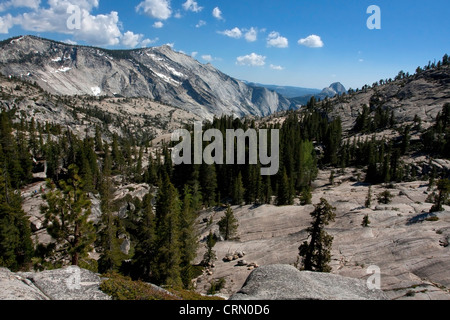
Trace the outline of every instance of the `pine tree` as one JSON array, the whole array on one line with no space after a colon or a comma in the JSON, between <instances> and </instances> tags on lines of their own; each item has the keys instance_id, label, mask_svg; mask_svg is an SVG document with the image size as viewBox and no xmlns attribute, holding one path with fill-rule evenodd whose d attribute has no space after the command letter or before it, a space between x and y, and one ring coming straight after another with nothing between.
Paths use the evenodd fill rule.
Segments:
<instances>
[{"instance_id":1,"label":"pine tree","mask_svg":"<svg viewBox=\"0 0 450 320\"><path fill-rule=\"evenodd\" d=\"M98 271L101 273L105 273L113 271L119 271L123 261L127 259L127 255L121 251L121 245L124 240L119 238L120 234L118 224L118 217L114 216L112 212L103 211L101 221L98 227L97 238L98 236L97 252L100 253L100 257L98 261Z\"/></svg>"},{"instance_id":2,"label":"pine tree","mask_svg":"<svg viewBox=\"0 0 450 320\"><path fill-rule=\"evenodd\" d=\"M332 187L334 184L335 174L334 170L331 170L331 172L329 178L329 182Z\"/></svg>"},{"instance_id":3,"label":"pine tree","mask_svg":"<svg viewBox=\"0 0 450 320\"><path fill-rule=\"evenodd\" d=\"M20 271L18 270L28 271L33 255L33 243L31 237L30 222L24 211L22 210L20 197L13 193L8 185L7 174L6 175L0 167L0 266L8 268L12 271Z\"/></svg>"},{"instance_id":4,"label":"pine tree","mask_svg":"<svg viewBox=\"0 0 450 320\"><path fill-rule=\"evenodd\" d=\"M112 146L111 157L112 155L113 165L112 167L115 173L123 173L124 159L124 157L120 149L118 138L118 137L115 133L113 136Z\"/></svg>"},{"instance_id":5,"label":"pine tree","mask_svg":"<svg viewBox=\"0 0 450 320\"><path fill-rule=\"evenodd\" d=\"M233 199L233 204L238 205L242 205L243 201L244 203L244 198L245 190L243 184L241 171L238 175L234 182L233 187L233 191L232 195Z\"/></svg>"},{"instance_id":6,"label":"pine tree","mask_svg":"<svg viewBox=\"0 0 450 320\"><path fill-rule=\"evenodd\" d=\"M34 157L37 157L39 148L38 142L36 134L35 122L34 118L32 118L30 123L29 130L29 137L28 144L31 152Z\"/></svg>"},{"instance_id":7,"label":"pine tree","mask_svg":"<svg viewBox=\"0 0 450 320\"><path fill-rule=\"evenodd\" d=\"M265 176L264 179L264 181L262 185L262 203L267 204L271 204L272 200L272 196L273 194L271 180L270 176Z\"/></svg>"},{"instance_id":8,"label":"pine tree","mask_svg":"<svg viewBox=\"0 0 450 320\"><path fill-rule=\"evenodd\" d=\"M370 123L369 117L370 111L368 106L367 105L363 105L363 107L362 111L358 116L356 120L356 123L353 129L353 131L358 132L365 133L368 131L369 127L369 121Z\"/></svg>"},{"instance_id":9,"label":"pine tree","mask_svg":"<svg viewBox=\"0 0 450 320\"><path fill-rule=\"evenodd\" d=\"M217 240L214 234L213 234L211 230L206 240L206 246L207 250L204 255L203 258L202 265L207 266L213 263L216 259L217 258L216 253L213 249L217 241Z\"/></svg>"},{"instance_id":10,"label":"pine tree","mask_svg":"<svg viewBox=\"0 0 450 320\"><path fill-rule=\"evenodd\" d=\"M106 149L105 157L103 165L102 180L100 185L101 203L101 207L102 215L101 220L97 228L97 246L96 251L100 253L100 257L98 263L99 273L105 273L111 271L118 271L122 264L122 262L129 257L121 251L121 247L123 240L119 238L120 233L119 218L113 214L112 205L112 197L113 191L111 175L111 157L108 149Z\"/></svg>"},{"instance_id":11,"label":"pine tree","mask_svg":"<svg viewBox=\"0 0 450 320\"><path fill-rule=\"evenodd\" d=\"M157 166L152 154L150 152L149 157L149 162L147 170L144 177L145 182L154 185L157 183L158 179L157 170L158 172Z\"/></svg>"},{"instance_id":12,"label":"pine tree","mask_svg":"<svg viewBox=\"0 0 450 320\"><path fill-rule=\"evenodd\" d=\"M170 181L169 177L166 173L162 179L156 200L156 223L155 230L156 250L154 263L153 274L155 280L157 284L163 284L175 287L182 287L181 270L181 266L180 221L180 202L178 192Z\"/></svg>"},{"instance_id":13,"label":"pine tree","mask_svg":"<svg viewBox=\"0 0 450 320\"><path fill-rule=\"evenodd\" d=\"M143 206L141 216L137 224L135 253L132 259L132 276L136 279L141 279L145 281L150 281L154 279L154 272L157 268L154 257L156 252L156 233L155 218L152 207L153 207L152 202L153 196L150 194L146 194L143 199Z\"/></svg>"},{"instance_id":14,"label":"pine tree","mask_svg":"<svg viewBox=\"0 0 450 320\"><path fill-rule=\"evenodd\" d=\"M312 203L312 197L311 188L312 187L308 186L303 189L301 194L300 201L301 205L308 205Z\"/></svg>"},{"instance_id":15,"label":"pine tree","mask_svg":"<svg viewBox=\"0 0 450 320\"><path fill-rule=\"evenodd\" d=\"M371 223L369 219L369 215L365 215L362 222L362 226L364 227L368 227L370 224Z\"/></svg>"},{"instance_id":16,"label":"pine tree","mask_svg":"<svg viewBox=\"0 0 450 320\"><path fill-rule=\"evenodd\" d=\"M447 204L450 194L450 180L448 179L440 179L437 184L437 188L439 192L437 196L435 196L434 204L431 209L430 212L435 212L444 211L443 204Z\"/></svg>"},{"instance_id":17,"label":"pine tree","mask_svg":"<svg viewBox=\"0 0 450 320\"><path fill-rule=\"evenodd\" d=\"M232 239L236 234L238 229L239 223L238 225L238 220L235 218L234 213L230 205L228 205L225 215L218 223L219 227L219 231L226 241Z\"/></svg>"},{"instance_id":18,"label":"pine tree","mask_svg":"<svg viewBox=\"0 0 450 320\"><path fill-rule=\"evenodd\" d=\"M245 177L246 182L242 184L242 189L245 195L244 199L246 203L250 204L251 203L255 204L261 202L262 194L262 178L260 172L260 168L261 169L259 165L249 165L246 169L246 179ZM239 176L234 184L233 193L235 192L237 187L240 188L238 181L239 181ZM242 201L238 202L234 201L234 204L242 204ZM242 181L242 173L240 179Z\"/></svg>"},{"instance_id":19,"label":"pine tree","mask_svg":"<svg viewBox=\"0 0 450 320\"><path fill-rule=\"evenodd\" d=\"M288 179L288 177L285 169L284 166L279 174L278 192L277 201L277 205L280 206L291 205L293 204L294 196L294 192L292 184L292 181Z\"/></svg>"},{"instance_id":20,"label":"pine tree","mask_svg":"<svg viewBox=\"0 0 450 320\"><path fill-rule=\"evenodd\" d=\"M183 284L186 289L190 289L192 287L193 271L192 263L196 256L198 245L197 237L195 229L196 216L196 212L193 206L193 198L190 187L186 185L184 189L182 207L180 219L180 233L181 255L181 276Z\"/></svg>"},{"instance_id":21,"label":"pine tree","mask_svg":"<svg viewBox=\"0 0 450 320\"><path fill-rule=\"evenodd\" d=\"M3 163L3 167L4 173L7 172L9 177L9 183L12 188L17 188L21 187L26 179L27 173L23 169L21 165L20 158L23 156L19 154L17 143L13 135L12 130L12 123L8 116L7 112L0 112L0 143L2 147L2 150L5 161Z\"/></svg>"},{"instance_id":22,"label":"pine tree","mask_svg":"<svg viewBox=\"0 0 450 320\"><path fill-rule=\"evenodd\" d=\"M217 179L215 165L202 164L200 167L199 178L200 183L203 197L204 204L208 207L214 206L216 203Z\"/></svg>"},{"instance_id":23,"label":"pine tree","mask_svg":"<svg viewBox=\"0 0 450 320\"><path fill-rule=\"evenodd\" d=\"M299 154L299 163L298 161L299 170L298 168L299 174L298 179L296 185L296 189L299 190L305 187L310 186L312 182L316 179L318 172L317 166L317 162L315 156L315 151L313 143L309 141L303 141L300 143Z\"/></svg>"},{"instance_id":24,"label":"pine tree","mask_svg":"<svg viewBox=\"0 0 450 320\"><path fill-rule=\"evenodd\" d=\"M385 190L385 191L379 194L378 197L378 202L384 204L389 204L394 196L387 190Z\"/></svg>"},{"instance_id":25,"label":"pine tree","mask_svg":"<svg viewBox=\"0 0 450 320\"><path fill-rule=\"evenodd\" d=\"M64 261L68 259L72 265L78 265L81 259L86 257L91 250L96 237L95 229L92 222L88 220L91 213L91 203L83 189L83 182L81 178L78 174L78 169L74 164L69 167L69 179L60 182L62 190L56 190L55 184L49 183L50 191L44 197L47 203L46 205L42 206L41 210L45 217L45 225L49 234L56 242L57 246L57 251L62 255L53 258Z\"/></svg>"},{"instance_id":26,"label":"pine tree","mask_svg":"<svg viewBox=\"0 0 450 320\"><path fill-rule=\"evenodd\" d=\"M313 219L311 226L307 230L311 239L309 243L306 240L299 248L299 254L302 259L302 269L307 271L324 272L331 272L331 268L328 263L331 261L331 249L333 237L327 234L323 228L336 218L335 212L336 208L332 207L326 200L322 198L319 204L315 205L315 210L310 214Z\"/></svg>"},{"instance_id":27,"label":"pine tree","mask_svg":"<svg viewBox=\"0 0 450 320\"><path fill-rule=\"evenodd\" d=\"M410 145L410 141L411 137L410 132L410 126L407 126L404 128L402 144L401 149L402 155L404 155L409 151Z\"/></svg>"},{"instance_id":28,"label":"pine tree","mask_svg":"<svg viewBox=\"0 0 450 320\"><path fill-rule=\"evenodd\" d=\"M324 141L325 151L324 162L333 165L338 165L338 151L341 145L342 133L341 119L338 118L329 124Z\"/></svg>"},{"instance_id":29,"label":"pine tree","mask_svg":"<svg viewBox=\"0 0 450 320\"><path fill-rule=\"evenodd\" d=\"M372 196L372 186L369 186L368 193L365 203L365 207L369 208L371 206Z\"/></svg>"}]
</instances>

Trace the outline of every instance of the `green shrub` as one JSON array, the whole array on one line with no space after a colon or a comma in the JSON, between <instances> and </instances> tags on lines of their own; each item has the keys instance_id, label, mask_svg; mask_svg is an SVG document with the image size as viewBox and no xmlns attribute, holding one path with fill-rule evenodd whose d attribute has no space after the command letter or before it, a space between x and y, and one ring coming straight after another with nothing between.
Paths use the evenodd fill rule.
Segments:
<instances>
[{"instance_id":1,"label":"green shrub","mask_svg":"<svg viewBox=\"0 0 450 320\"><path fill-rule=\"evenodd\" d=\"M157 290L148 284L144 282L140 281L135 281L131 280L131 278L123 276L117 273L109 273L105 275L108 279L104 280L100 285L100 289L105 293L112 297L115 300L147 300L182 300L161 291Z\"/></svg>"},{"instance_id":2,"label":"green shrub","mask_svg":"<svg viewBox=\"0 0 450 320\"><path fill-rule=\"evenodd\" d=\"M114 272L104 275L106 279L101 283L100 288L102 291L110 296L115 300L147 301L152 300L188 300L192 301L197 300L224 300L220 298L204 296L193 291L188 290L171 288L167 289L168 293L156 289L147 283L140 281L134 281L130 278Z\"/></svg>"},{"instance_id":3,"label":"green shrub","mask_svg":"<svg viewBox=\"0 0 450 320\"><path fill-rule=\"evenodd\" d=\"M365 227L369 227L370 223L371 223L369 219L369 215L365 215L363 219L362 226Z\"/></svg>"},{"instance_id":4,"label":"green shrub","mask_svg":"<svg viewBox=\"0 0 450 320\"><path fill-rule=\"evenodd\" d=\"M224 278L220 278L220 279L211 282L211 286L209 290L208 289L208 294L213 295L219 292L224 288L226 281Z\"/></svg>"},{"instance_id":5,"label":"green shrub","mask_svg":"<svg viewBox=\"0 0 450 320\"><path fill-rule=\"evenodd\" d=\"M391 203L392 200L394 196L387 190L378 195L378 202L383 204L387 204Z\"/></svg>"}]
</instances>

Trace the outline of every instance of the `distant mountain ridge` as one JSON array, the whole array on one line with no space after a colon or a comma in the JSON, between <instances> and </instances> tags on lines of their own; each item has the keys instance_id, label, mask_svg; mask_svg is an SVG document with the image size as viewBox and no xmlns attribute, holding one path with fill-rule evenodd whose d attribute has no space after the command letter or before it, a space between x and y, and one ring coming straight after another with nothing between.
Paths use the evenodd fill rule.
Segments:
<instances>
[{"instance_id":1,"label":"distant mountain ridge","mask_svg":"<svg viewBox=\"0 0 450 320\"><path fill-rule=\"evenodd\" d=\"M291 109L293 106L289 100L277 92L261 87L252 87L221 72L209 64L202 64L190 56L174 51L168 46L129 50L110 50L98 48L72 45L31 36L26 36L0 41L0 72L6 76L13 76L35 82L45 90L58 95L78 95L138 97L144 97L183 109L208 119L225 114L239 116L266 116L276 112Z\"/></svg>"},{"instance_id":2,"label":"distant mountain ridge","mask_svg":"<svg viewBox=\"0 0 450 320\"><path fill-rule=\"evenodd\" d=\"M323 100L326 98L332 98L336 96L337 95L342 95L343 93L347 93L347 91L345 87L339 82L334 82L336 83L332 83L329 87L325 88L320 92L315 94L309 94L292 98L290 99L294 104L299 105L306 105L310 100L313 96L318 100Z\"/></svg>"},{"instance_id":3,"label":"distant mountain ridge","mask_svg":"<svg viewBox=\"0 0 450 320\"><path fill-rule=\"evenodd\" d=\"M307 95L319 94L321 91L320 89L308 88L299 87L291 86L269 85L251 82L249 82L243 81L248 85L254 87L263 87L273 91L275 91L287 98L294 98Z\"/></svg>"}]
</instances>

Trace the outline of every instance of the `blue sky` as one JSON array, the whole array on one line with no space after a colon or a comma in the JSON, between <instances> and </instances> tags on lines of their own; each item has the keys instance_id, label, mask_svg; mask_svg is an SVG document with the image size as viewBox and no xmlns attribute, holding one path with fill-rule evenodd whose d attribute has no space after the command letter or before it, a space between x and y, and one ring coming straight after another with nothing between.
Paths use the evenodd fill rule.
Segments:
<instances>
[{"instance_id":1,"label":"blue sky","mask_svg":"<svg viewBox=\"0 0 450 320\"><path fill-rule=\"evenodd\" d=\"M169 44L176 50L193 56L202 63L211 63L220 70L236 78L260 83L320 88L326 87L333 82L340 81L347 87L355 88L394 76L401 70L413 73L417 67L442 58L445 53L450 53L450 7L447 0L397 0L393 1L377 0L279 0L141 0L127 1L105 0L0 0L0 38L5 39L16 35L31 34L67 42L111 48L136 48ZM367 21L371 15L366 12L369 5L377 5L381 10L381 29L370 30L367 26ZM68 27L67 20L72 22L72 28Z\"/></svg>"}]
</instances>

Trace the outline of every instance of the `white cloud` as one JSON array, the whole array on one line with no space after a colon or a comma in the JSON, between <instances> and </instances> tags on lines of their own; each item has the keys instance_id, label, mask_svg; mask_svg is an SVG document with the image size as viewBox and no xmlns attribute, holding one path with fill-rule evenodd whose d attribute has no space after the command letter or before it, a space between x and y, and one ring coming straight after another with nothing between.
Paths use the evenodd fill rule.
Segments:
<instances>
[{"instance_id":1,"label":"white cloud","mask_svg":"<svg viewBox=\"0 0 450 320\"><path fill-rule=\"evenodd\" d=\"M129 31L128 31L124 33L121 40L122 45L123 45L130 48L134 48L139 45L142 41L143 35L141 34L134 34L133 32Z\"/></svg>"},{"instance_id":2,"label":"white cloud","mask_svg":"<svg viewBox=\"0 0 450 320\"><path fill-rule=\"evenodd\" d=\"M202 20L199 20L198 24L197 22L196 28L199 28L207 24L206 21Z\"/></svg>"},{"instance_id":3,"label":"white cloud","mask_svg":"<svg viewBox=\"0 0 450 320\"><path fill-rule=\"evenodd\" d=\"M13 8L17 8L21 7L23 8L38 9L40 4L41 0L8 0L10 1L5 1L1 3L0 4L0 12L5 11L12 7Z\"/></svg>"},{"instance_id":4,"label":"white cloud","mask_svg":"<svg viewBox=\"0 0 450 320\"><path fill-rule=\"evenodd\" d=\"M267 46L271 47L286 48L289 46L289 43L287 38L281 36L280 33L274 31L270 33L267 39Z\"/></svg>"},{"instance_id":5,"label":"white cloud","mask_svg":"<svg viewBox=\"0 0 450 320\"><path fill-rule=\"evenodd\" d=\"M205 61L209 62L213 61L213 57L210 55L202 55L201 58Z\"/></svg>"},{"instance_id":6,"label":"white cloud","mask_svg":"<svg viewBox=\"0 0 450 320\"><path fill-rule=\"evenodd\" d=\"M89 43L103 45L116 45L120 43L121 32L119 28L119 18L118 13L113 11L108 15L102 15L102 14L95 16L91 15L86 11L84 11L83 18L81 24L81 29L75 33L75 38L86 41Z\"/></svg>"},{"instance_id":7,"label":"white cloud","mask_svg":"<svg viewBox=\"0 0 450 320\"><path fill-rule=\"evenodd\" d=\"M0 18L0 34L7 34L9 33L9 29L13 27L14 23L13 21L13 17L9 14L8 15L1 17Z\"/></svg>"},{"instance_id":8,"label":"white cloud","mask_svg":"<svg viewBox=\"0 0 450 320\"><path fill-rule=\"evenodd\" d=\"M191 53L191 55L194 59L198 54L198 53L199 52L195 51Z\"/></svg>"},{"instance_id":9,"label":"white cloud","mask_svg":"<svg viewBox=\"0 0 450 320\"><path fill-rule=\"evenodd\" d=\"M24 0L15 1L15 6L21 5L22 6L28 5L32 10L13 17L9 14L0 18L0 32L6 32L14 25L18 25L23 29L27 31L42 32L53 32L72 36L71 41L83 41L91 45L104 46L114 46L122 43L127 46L132 47L143 41L143 35L136 35L129 30L123 35L121 29L122 25L117 12L112 11L108 14L101 14L93 15L91 12L99 6L99 0L47 0L47 7L33 7L40 1ZM79 10L67 10L75 7ZM72 22L78 20L78 24ZM3 5L10 3L4 2Z\"/></svg>"},{"instance_id":10,"label":"white cloud","mask_svg":"<svg viewBox=\"0 0 450 320\"><path fill-rule=\"evenodd\" d=\"M315 35L311 35L303 39L301 39L297 42L301 45L312 48L320 48L324 46L324 44L320 37L320 36Z\"/></svg>"},{"instance_id":11,"label":"white cloud","mask_svg":"<svg viewBox=\"0 0 450 320\"><path fill-rule=\"evenodd\" d=\"M251 53L251 54L243 56L237 57L237 61L235 62L239 65L256 66L264 66L266 57L255 53Z\"/></svg>"},{"instance_id":12,"label":"white cloud","mask_svg":"<svg viewBox=\"0 0 450 320\"><path fill-rule=\"evenodd\" d=\"M158 39L160 38L156 38L154 39L146 39L141 42L140 45L143 48L150 46L149 45L154 43L160 40Z\"/></svg>"},{"instance_id":13,"label":"white cloud","mask_svg":"<svg viewBox=\"0 0 450 320\"><path fill-rule=\"evenodd\" d=\"M284 67L276 65L271 64L270 67L272 70L277 70L279 71L284 70Z\"/></svg>"},{"instance_id":14,"label":"white cloud","mask_svg":"<svg viewBox=\"0 0 450 320\"><path fill-rule=\"evenodd\" d=\"M136 11L138 12L142 11L147 15L153 18L154 18L162 20L167 20L172 14L172 10L170 4L170 0L144 0L136 7Z\"/></svg>"},{"instance_id":15,"label":"white cloud","mask_svg":"<svg viewBox=\"0 0 450 320\"><path fill-rule=\"evenodd\" d=\"M74 41L69 39L65 39L67 40L63 40L62 42L70 45L77 45L77 42Z\"/></svg>"},{"instance_id":16,"label":"white cloud","mask_svg":"<svg viewBox=\"0 0 450 320\"><path fill-rule=\"evenodd\" d=\"M233 38L238 39L242 37L242 31L237 27L234 28L230 30L227 30L219 32L217 33Z\"/></svg>"},{"instance_id":17,"label":"white cloud","mask_svg":"<svg viewBox=\"0 0 450 320\"><path fill-rule=\"evenodd\" d=\"M164 23L160 21L158 21L154 23L153 26L153 27L158 29L163 27L164 25Z\"/></svg>"},{"instance_id":18,"label":"white cloud","mask_svg":"<svg viewBox=\"0 0 450 320\"><path fill-rule=\"evenodd\" d=\"M245 33L245 39L249 42L255 42L257 40L257 36L258 32L256 28L252 27Z\"/></svg>"},{"instance_id":19,"label":"white cloud","mask_svg":"<svg viewBox=\"0 0 450 320\"><path fill-rule=\"evenodd\" d=\"M186 11L199 12L203 10L203 7L200 7L196 1L192 0L187 0L182 6Z\"/></svg>"},{"instance_id":20,"label":"white cloud","mask_svg":"<svg viewBox=\"0 0 450 320\"><path fill-rule=\"evenodd\" d=\"M213 10L212 14L213 16L214 17L219 20L224 20L224 18L222 16L222 12L219 7L215 7Z\"/></svg>"},{"instance_id":21,"label":"white cloud","mask_svg":"<svg viewBox=\"0 0 450 320\"><path fill-rule=\"evenodd\" d=\"M79 28L69 28L68 21L70 15L66 12L71 3L67 1L49 0L50 7L24 13L14 18L14 23L21 26L24 30L38 32L55 32L72 35L77 40L84 41L92 45L116 45L120 43L121 35L119 17L117 12L113 11L108 14L104 14L92 15L88 9L92 10L97 2L77 1L80 5L79 16Z\"/></svg>"}]
</instances>

